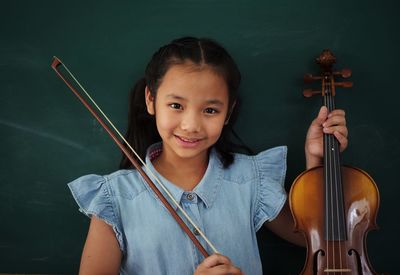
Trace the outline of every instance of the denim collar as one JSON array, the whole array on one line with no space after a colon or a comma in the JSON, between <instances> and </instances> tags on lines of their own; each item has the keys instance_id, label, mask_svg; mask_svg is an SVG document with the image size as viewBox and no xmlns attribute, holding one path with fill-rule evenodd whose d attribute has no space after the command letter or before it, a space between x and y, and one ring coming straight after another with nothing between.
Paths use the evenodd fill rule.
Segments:
<instances>
[{"instance_id":1,"label":"denim collar","mask_svg":"<svg viewBox=\"0 0 400 275\"><path fill-rule=\"evenodd\" d=\"M162 151L162 143L157 143L150 146L147 151L146 158L146 164L149 169L153 172L169 191L176 201L180 203L184 195L184 194L193 193L197 195L203 202L206 208L212 207L214 201L220 188L222 181L222 177L223 167L220 161L214 148L211 149L209 157L209 162L205 173L203 177L193 190L190 192L185 191L171 182L169 181L160 174L157 171L152 164L150 156L154 159L154 154ZM161 187L155 182L156 187L165 194ZM177 206L171 203L171 205L176 211ZM153 178L150 174L149 176L154 180L154 176ZM146 188L150 189L147 185L146 183ZM154 193L153 191L150 192Z\"/></svg>"}]
</instances>

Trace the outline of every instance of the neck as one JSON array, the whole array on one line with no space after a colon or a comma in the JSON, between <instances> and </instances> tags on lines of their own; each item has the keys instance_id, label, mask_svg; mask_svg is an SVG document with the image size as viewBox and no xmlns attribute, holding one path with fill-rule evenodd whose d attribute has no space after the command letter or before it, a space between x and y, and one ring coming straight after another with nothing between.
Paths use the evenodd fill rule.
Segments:
<instances>
[{"instance_id":1,"label":"neck","mask_svg":"<svg viewBox=\"0 0 400 275\"><path fill-rule=\"evenodd\" d=\"M190 191L194 189L201 180L205 173L208 166L208 155L202 156L196 158L190 159L186 159L174 158L169 156L163 151L158 158L153 161L153 165L158 172L165 178L174 184L186 191Z\"/></svg>"},{"instance_id":2,"label":"neck","mask_svg":"<svg viewBox=\"0 0 400 275\"><path fill-rule=\"evenodd\" d=\"M339 148L339 144L335 137L331 134L324 134L324 167L325 199L325 236L326 240L335 241L340 241L347 240L347 235L344 210L344 204L342 180L340 159ZM333 111L335 108L334 100L332 94L333 89L328 84L326 87L324 99L324 105L328 108L329 112Z\"/></svg>"}]
</instances>

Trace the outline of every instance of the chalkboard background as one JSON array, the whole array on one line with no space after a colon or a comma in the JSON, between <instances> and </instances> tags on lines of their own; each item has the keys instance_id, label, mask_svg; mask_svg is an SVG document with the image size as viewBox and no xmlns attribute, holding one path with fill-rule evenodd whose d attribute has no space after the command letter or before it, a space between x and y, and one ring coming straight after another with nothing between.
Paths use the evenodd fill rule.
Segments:
<instances>
[{"instance_id":1,"label":"chalkboard background","mask_svg":"<svg viewBox=\"0 0 400 275\"><path fill-rule=\"evenodd\" d=\"M304 73L320 71L313 59L325 48L329 48L338 56L337 68L347 67L353 70L354 89L338 90L337 106L346 110L350 135L350 146L343 156L344 163L363 168L375 179L380 190L381 202L378 219L380 230L371 232L367 240L371 261L376 271L399 275L398 255L400 224L398 220L398 193L400 189L396 174L400 163L399 114L398 64L399 60L399 2L395 0L369 1L288 1L177 0L165 1L24 1L2 1L0 8L0 168L0 272L76 274L89 220L79 213L66 185L71 180L87 173L105 174L116 170L121 152L49 67L54 54L60 57L78 77L120 129L125 130L127 119L127 94L130 87L143 73L144 67L153 52L171 39L185 35L215 38L226 47L240 66L243 75L241 116L237 125L237 131L244 141L256 151L283 143L289 146L287 185L304 169L303 144L307 127L320 105L320 98L304 99L301 94L303 88L302 77ZM265 274L297 274L302 268L305 251L281 240L263 229L258 236Z\"/></svg>"}]
</instances>

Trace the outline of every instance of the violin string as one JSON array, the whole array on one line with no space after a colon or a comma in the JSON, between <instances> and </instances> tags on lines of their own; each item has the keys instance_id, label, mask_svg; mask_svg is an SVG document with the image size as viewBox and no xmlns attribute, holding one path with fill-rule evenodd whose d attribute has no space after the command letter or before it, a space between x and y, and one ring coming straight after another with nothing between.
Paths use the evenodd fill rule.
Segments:
<instances>
[{"instance_id":1,"label":"violin string","mask_svg":"<svg viewBox=\"0 0 400 275\"><path fill-rule=\"evenodd\" d=\"M329 190L329 209L330 213L328 213L328 218L330 222L331 227L329 227L329 231L327 241L327 255L332 256L332 263L334 269L335 257L335 247L333 244L333 253L329 245L329 241L334 239L334 227L333 218L334 220L333 213L333 204L332 206L333 201L332 182L333 182L332 175L331 170L332 172L332 155L330 151L331 145L331 140L330 135L324 134L326 141L326 151L327 159L326 163L327 167L326 168L326 172L329 178L327 184L330 186L327 186L327 190ZM329 99L330 93L329 86L326 82L326 78L324 78L325 99L325 105L330 112ZM330 268L329 257L328 258L328 268Z\"/></svg>"},{"instance_id":2,"label":"violin string","mask_svg":"<svg viewBox=\"0 0 400 275\"><path fill-rule=\"evenodd\" d=\"M329 227L328 229L326 220L328 216L329 217L328 213L328 209L326 201L328 197L327 180L327 172L326 174L327 168L327 139L325 134L323 134L323 151L324 149L323 158L324 158L323 163L324 189L325 203L324 207L325 213L324 227L325 231L324 233L325 237L325 242L326 252L325 250L326 256L326 261L328 264L328 268L329 266L329 260L328 245ZM326 97L324 79L322 76L321 83L322 96L323 102L323 106L326 106Z\"/></svg>"},{"instance_id":3,"label":"violin string","mask_svg":"<svg viewBox=\"0 0 400 275\"><path fill-rule=\"evenodd\" d=\"M60 63L72 78L85 94L92 103L103 116L109 124L128 147L131 151L145 168L147 173L155 179L158 184L164 191L173 203L180 211L188 221L194 228L215 253L219 253L218 251L208 238L207 238L203 232L194 222L187 213L180 205L176 200L168 189L161 181L152 171L140 157L137 153L131 146L120 132L108 117L85 89L75 77L65 64L60 60Z\"/></svg>"},{"instance_id":4,"label":"violin string","mask_svg":"<svg viewBox=\"0 0 400 275\"><path fill-rule=\"evenodd\" d=\"M337 208L338 202L337 178L336 171L335 158L336 154L335 149L335 139L333 134L329 134L330 146L329 145L330 163L330 174L332 175L332 179L331 184L333 201L332 202L332 224L333 232L335 232L334 224L337 224L337 232L333 234L333 240L332 242L334 255L336 256L336 243L339 242L339 262L341 263L340 243L339 238L339 220ZM329 112L334 111L333 98L333 88L329 82L328 87L329 87L328 104ZM338 268L336 265L336 261L334 259L334 269ZM332 82L332 78L331 79Z\"/></svg>"},{"instance_id":5,"label":"violin string","mask_svg":"<svg viewBox=\"0 0 400 275\"><path fill-rule=\"evenodd\" d=\"M333 159L332 145L333 143L332 136L328 134L329 146L328 145L329 155L329 167L330 183L331 199L330 204L331 202L330 208L331 206L331 217L332 235L331 242L333 250L332 253L333 253L332 264L334 270L336 268L335 264L336 262L335 257L336 259L336 253L335 238L336 240L335 233L335 221L334 223L335 217L335 210L334 205L335 201L334 196L334 186L333 188L334 181L333 164L332 157ZM330 98L331 100L331 92L332 92L328 83L326 83L327 89L328 90L327 97L327 107L329 112L331 112L331 110L332 112Z\"/></svg>"},{"instance_id":6,"label":"violin string","mask_svg":"<svg viewBox=\"0 0 400 275\"><path fill-rule=\"evenodd\" d=\"M342 186L340 172L341 166L340 168L339 155L339 145L337 140L332 133L333 148L334 152L333 157L334 168L336 195L336 209L338 233L339 241L338 239L339 249L339 257L340 269L343 270L342 247L342 238L344 235L339 233L341 233L343 229L342 224L343 226L343 220L340 219L343 218L342 205L342 190L338 188ZM333 76L331 74L331 85L330 85L332 92L330 98L331 104L330 102L331 110L336 109L333 96L335 92L334 89L335 89ZM341 273L342 275L342 270Z\"/></svg>"},{"instance_id":7,"label":"violin string","mask_svg":"<svg viewBox=\"0 0 400 275\"><path fill-rule=\"evenodd\" d=\"M340 258L341 269L347 269L349 265L346 255L347 231L345 215L344 206L344 200L342 172L342 168L340 158L340 145L339 141L335 137L335 149L337 153L335 155L335 160L336 169L335 169L338 180L338 186L337 184L339 198L340 198L338 205L338 209L337 209L339 216L338 215L340 229L343 234L341 235L343 239L341 239L339 243L340 253L340 257L344 256L344 259ZM332 86L335 90L334 80L332 76ZM333 108L337 109L334 102L332 98Z\"/></svg>"},{"instance_id":8,"label":"violin string","mask_svg":"<svg viewBox=\"0 0 400 275\"><path fill-rule=\"evenodd\" d=\"M329 224L326 219L330 220L329 205L330 201L329 194L329 172L328 174L329 169L329 165L328 150L329 142L328 138L326 134L323 135L324 139L324 172L325 194L325 231L326 229L325 236L325 242L326 252L325 250L326 256L327 267L329 270L330 261L329 263L330 257L329 241L331 234L331 228L328 226ZM323 102L324 106L328 107L327 104L326 97L327 99L327 92L325 82L325 78L322 78L322 86Z\"/></svg>"}]
</instances>

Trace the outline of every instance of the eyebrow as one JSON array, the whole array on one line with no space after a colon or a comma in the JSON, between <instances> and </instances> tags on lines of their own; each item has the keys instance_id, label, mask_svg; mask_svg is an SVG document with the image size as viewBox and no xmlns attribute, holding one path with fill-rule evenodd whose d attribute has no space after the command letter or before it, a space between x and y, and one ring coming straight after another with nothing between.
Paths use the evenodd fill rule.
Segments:
<instances>
[{"instance_id":1,"label":"eyebrow","mask_svg":"<svg viewBox=\"0 0 400 275\"><path fill-rule=\"evenodd\" d=\"M207 100L206 103L209 104L223 106L224 104L223 102L217 99L209 99L211 100ZM187 101L185 98L174 94L169 94L165 96L170 99L171 99Z\"/></svg>"},{"instance_id":2,"label":"eyebrow","mask_svg":"<svg viewBox=\"0 0 400 275\"><path fill-rule=\"evenodd\" d=\"M182 97L174 94L168 94L167 93L166 98L175 99L181 100L185 100L186 99Z\"/></svg>"}]
</instances>

